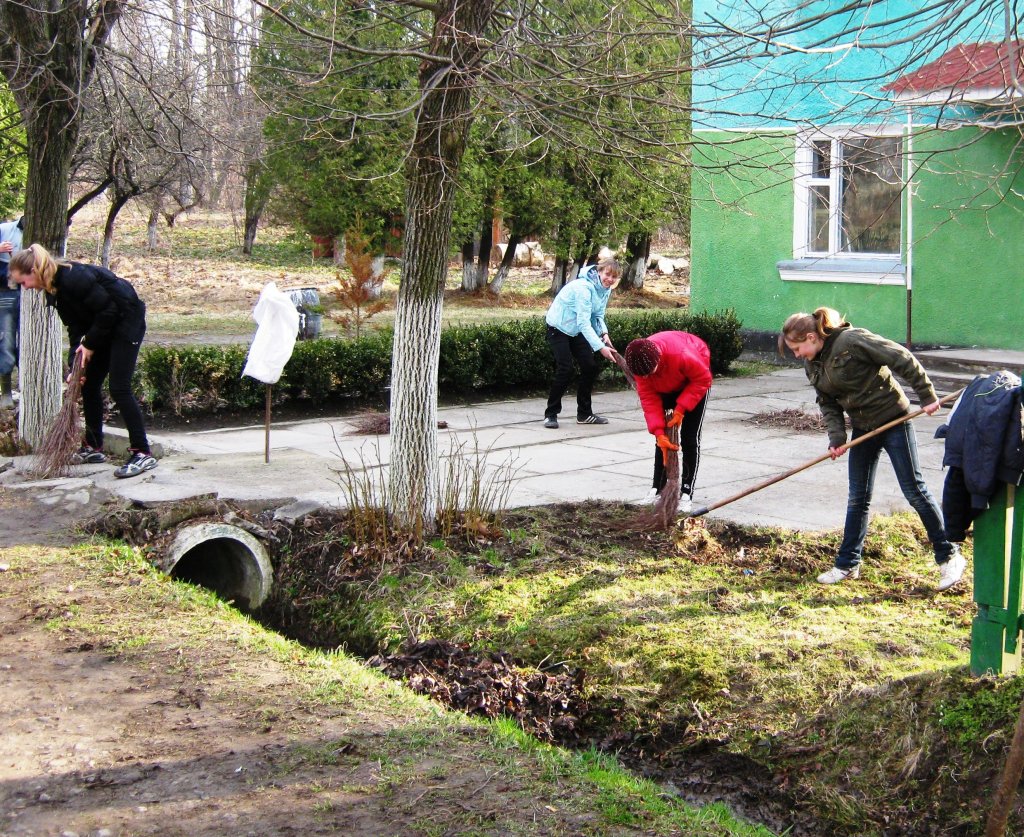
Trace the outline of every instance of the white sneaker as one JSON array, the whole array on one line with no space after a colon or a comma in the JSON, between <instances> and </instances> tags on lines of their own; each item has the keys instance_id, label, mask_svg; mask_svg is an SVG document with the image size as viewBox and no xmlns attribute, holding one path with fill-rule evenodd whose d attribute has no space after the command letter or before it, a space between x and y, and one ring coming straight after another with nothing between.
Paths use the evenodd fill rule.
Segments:
<instances>
[{"instance_id":1,"label":"white sneaker","mask_svg":"<svg viewBox=\"0 0 1024 837\"><path fill-rule=\"evenodd\" d=\"M681 494L678 509L678 514L690 514L693 508L692 496L685 494Z\"/></svg>"},{"instance_id":2,"label":"white sneaker","mask_svg":"<svg viewBox=\"0 0 1024 837\"><path fill-rule=\"evenodd\" d=\"M947 562L939 565L939 571L940 575L939 582L937 587L938 591L944 591L956 585L961 579L966 567L966 559L958 549Z\"/></svg>"},{"instance_id":3,"label":"white sneaker","mask_svg":"<svg viewBox=\"0 0 1024 837\"><path fill-rule=\"evenodd\" d=\"M644 497L637 501L637 505L652 505L656 503L660 495L657 489L651 488L649 492Z\"/></svg>"},{"instance_id":4,"label":"white sneaker","mask_svg":"<svg viewBox=\"0 0 1024 837\"><path fill-rule=\"evenodd\" d=\"M858 566L851 569L846 570L835 567L817 577L818 582L824 584L836 584L847 579L859 579L860 567Z\"/></svg>"}]
</instances>

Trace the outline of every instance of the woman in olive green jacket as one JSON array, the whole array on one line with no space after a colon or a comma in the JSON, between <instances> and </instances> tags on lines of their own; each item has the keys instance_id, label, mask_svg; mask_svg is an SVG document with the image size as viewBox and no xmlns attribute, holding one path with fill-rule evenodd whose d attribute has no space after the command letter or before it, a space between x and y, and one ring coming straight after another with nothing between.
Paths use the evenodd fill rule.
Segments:
<instances>
[{"instance_id":1,"label":"woman in olive green jacket","mask_svg":"<svg viewBox=\"0 0 1024 837\"><path fill-rule=\"evenodd\" d=\"M853 439L909 413L910 402L893 373L913 388L926 414L934 414L940 407L936 393L923 367L910 352L899 344L866 330L852 327L834 309L821 307L812 314L798 313L787 318L779 338L780 352L785 346L804 362L806 373L817 394L817 402L827 424L830 454L834 460L845 453L847 440L844 413L850 415ZM844 537L832 569L818 576L818 581L827 585L858 578L877 464L883 449L887 452L903 494L918 513L932 543L940 574L938 589L945 590L960 581L966 563L957 546L947 539L940 510L921 475L914 428L908 420L852 448L848 462L849 495Z\"/></svg>"}]
</instances>

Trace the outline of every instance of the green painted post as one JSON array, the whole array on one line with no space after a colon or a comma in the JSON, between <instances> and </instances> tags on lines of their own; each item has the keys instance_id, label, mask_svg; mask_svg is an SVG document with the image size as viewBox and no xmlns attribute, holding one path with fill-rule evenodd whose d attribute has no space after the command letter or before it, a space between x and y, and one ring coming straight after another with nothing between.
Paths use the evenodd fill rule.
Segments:
<instances>
[{"instance_id":1,"label":"green painted post","mask_svg":"<svg viewBox=\"0 0 1024 837\"><path fill-rule=\"evenodd\" d=\"M987 674L1017 674L1021 668L1021 608L1024 579L1024 490L1017 491L1014 486L1007 485L994 496L989 508L974 521L974 599L979 609L972 625L971 658L971 673L977 676Z\"/></svg>"}]
</instances>

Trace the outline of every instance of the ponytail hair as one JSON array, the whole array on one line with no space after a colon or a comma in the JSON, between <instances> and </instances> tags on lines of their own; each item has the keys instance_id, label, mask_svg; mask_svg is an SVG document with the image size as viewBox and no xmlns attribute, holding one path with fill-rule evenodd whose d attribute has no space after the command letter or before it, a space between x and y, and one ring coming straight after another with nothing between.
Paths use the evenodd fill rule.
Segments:
<instances>
[{"instance_id":1,"label":"ponytail hair","mask_svg":"<svg viewBox=\"0 0 1024 837\"><path fill-rule=\"evenodd\" d=\"M56 261L42 245L35 243L28 248L21 250L12 257L10 261L9 270L15 271L21 274L31 274L34 270L39 277L45 291L51 294L55 293L54 279L58 266L65 263Z\"/></svg>"},{"instance_id":2,"label":"ponytail hair","mask_svg":"<svg viewBox=\"0 0 1024 837\"><path fill-rule=\"evenodd\" d=\"M813 314L802 312L796 313L787 318L783 326L777 342L779 354L784 354L786 340L795 343L805 342L808 334L815 333L823 340L829 336L833 331L845 323L844 318L834 309L822 306L816 309Z\"/></svg>"}]
</instances>

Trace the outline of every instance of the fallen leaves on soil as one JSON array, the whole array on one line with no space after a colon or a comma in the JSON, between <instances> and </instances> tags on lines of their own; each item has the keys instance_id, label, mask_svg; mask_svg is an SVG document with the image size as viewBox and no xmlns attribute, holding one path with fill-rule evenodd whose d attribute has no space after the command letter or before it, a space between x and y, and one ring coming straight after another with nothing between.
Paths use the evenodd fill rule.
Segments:
<instances>
[{"instance_id":1,"label":"fallen leaves on soil","mask_svg":"<svg viewBox=\"0 0 1024 837\"><path fill-rule=\"evenodd\" d=\"M800 432L825 432L827 428L823 416L819 413L810 413L797 408L788 408L780 410L767 411L756 414L748 419L749 422L763 427L783 428L790 429Z\"/></svg>"},{"instance_id":2,"label":"fallen leaves on soil","mask_svg":"<svg viewBox=\"0 0 1024 837\"><path fill-rule=\"evenodd\" d=\"M582 691L584 672L548 673L521 666L504 652L475 653L466 645L433 639L408 644L400 653L374 656L367 661L393 678L404 680L412 690L431 697L450 707L489 718L504 715L515 719L524 730L544 741L578 742L580 732L580 721L590 710Z\"/></svg>"}]
</instances>

